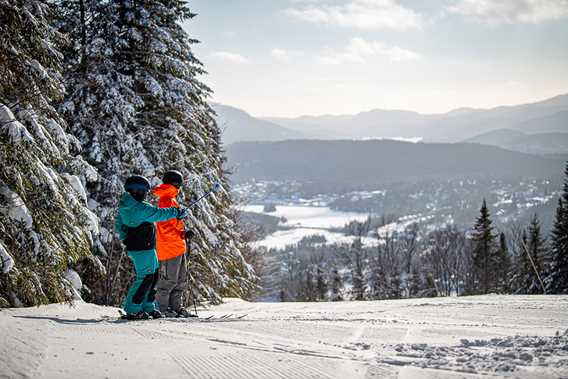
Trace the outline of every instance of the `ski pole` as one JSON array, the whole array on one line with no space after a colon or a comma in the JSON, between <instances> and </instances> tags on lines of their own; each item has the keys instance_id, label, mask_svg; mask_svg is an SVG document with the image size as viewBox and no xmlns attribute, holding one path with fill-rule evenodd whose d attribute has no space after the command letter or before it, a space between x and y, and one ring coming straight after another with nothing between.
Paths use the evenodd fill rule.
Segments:
<instances>
[{"instance_id":1,"label":"ski pole","mask_svg":"<svg viewBox=\"0 0 568 379\"><path fill-rule=\"evenodd\" d=\"M198 317L195 295L193 289L191 285L191 279L189 282L189 290L193 305L195 314L195 317ZM187 250L188 260L191 252L191 238L187 237L186 238L187 246Z\"/></svg>"},{"instance_id":2,"label":"ski pole","mask_svg":"<svg viewBox=\"0 0 568 379\"><path fill-rule=\"evenodd\" d=\"M223 188L219 182L215 182L210 190L206 192L200 197L189 204L186 208L191 208L200 202L200 201L214 193L218 192ZM197 318L198 316L195 296L193 289L190 284L190 292L195 314ZM186 238L187 244L187 248L188 256L189 258L191 247L191 239Z\"/></svg>"},{"instance_id":3,"label":"ski pole","mask_svg":"<svg viewBox=\"0 0 568 379\"><path fill-rule=\"evenodd\" d=\"M222 188L221 184L219 182L215 182L210 190L205 192L202 196L197 199L193 201L188 205L183 207L188 209L194 206L202 200L207 197L214 193L215 193L219 192ZM176 223L176 228L177 226L177 221Z\"/></svg>"},{"instance_id":4,"label":"ski pole","mask_svg":"<svg viewBox=\"0 0 568 379\"><path fill-rule=\"evenodd\" d=\"M192 202L187 206L189 208L194 206L202 200L207 197L215 193L219 192L222 188L221 184L219 182L215 182L210 190L206 192L200 197Z\"/></svg>"}]
</instances>

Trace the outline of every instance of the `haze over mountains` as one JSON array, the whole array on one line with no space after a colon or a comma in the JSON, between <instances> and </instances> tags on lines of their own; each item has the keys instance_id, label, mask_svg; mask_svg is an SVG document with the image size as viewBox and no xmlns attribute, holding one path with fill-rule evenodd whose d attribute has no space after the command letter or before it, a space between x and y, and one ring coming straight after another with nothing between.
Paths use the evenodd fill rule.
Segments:
<instances>
[{"instance_id":1,"label":"haze over mountains","mask_svg":"<svg viewBox=\"0 0 568 379\"><path fill-rule=\"evenodd\" d=\"M217 120L220 127L223 132L222 137L225 144L230 144L235 142L250 141L273 141L295 139L305 138L304 134L298 131L286 128L265 120L255 118L244 111L234 107L218 104L212 104L213 108L217 114Z\"/></svg>"},{"instance_id":2,"label":"haze over mountains","mask_svg":"<svg viewBox=\"0 0 568 379\"><path fill-rule=\"evenodd\" d=\"M562 95L540 102L515 106L503 106L485 110L462 108L444 114L426 115L405 111L375 110L352 115L257 119L238 109L221 105L215 106L222 124L227 126L224 137L227 146L228 165L235 170L233 179L238 182L253 180L276 180L370 186L388 182L482 176L498 178L553 177L562 172L562 160L568 155L568 95ZM421 137L423 143L412 143L388 140L396 138L412 138Z\"/></svg>"},{"instance_id":3,"label":"haze over mountains","mask_svg":"<svg viewBox=\"0 0 568 379\"><path fill-rule=\"evenodd\" d=\"M461 108L442 114L420 114L415 112L400 110L373 110L353 115L342 115L306 116L295 118L271 118L261 119L255 118L240 110L222 105L215 105L221 125L225 130L223 137L226 144L243 141L274 141L292 139L326 139L413 138L421 137L423 142L460 142L464 141L494 145L514 150L539 153L567 153L564 142L558 144L558 136L562 141L566 137L550 133L568 133L568 95L560 95L540 102L512 106L502 106L490 109ZM533 139L538 139L537 146L526 146ZM547 140L555 142L552 148L548 147ZM526 136L539 133L538 137ZM503 132L504 128L511 132Z\"/></svg>"},{"instance_id":4,"label":"haze over mountains","mask_svg":"<svg viewBox=\"0 0 568 379\"><path fill-rule=\"evenodd\" d=\"M422 137L425 142L459 142L492 130L506 128L531 133L568 132L568 95L561 95L540 102L513 106L502 106L486 110L482 109L461 108L442 114L420 114L415 112L396 110L375 110L347 116L309 116L289 119L285 118L269 118L271 122L296 130L316 132L319 138L328 138L336 136L343 138L403 137L407 138Z\"/></svg>"}]
</instances>

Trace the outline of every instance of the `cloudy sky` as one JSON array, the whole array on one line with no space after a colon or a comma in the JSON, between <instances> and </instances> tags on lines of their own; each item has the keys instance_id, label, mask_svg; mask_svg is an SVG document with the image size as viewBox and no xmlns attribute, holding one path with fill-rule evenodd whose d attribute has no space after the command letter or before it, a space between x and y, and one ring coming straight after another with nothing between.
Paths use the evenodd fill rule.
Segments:
<instances>
[{"instance_id":1,"label":"cloudy sky","mask_svg":"<svg viewBox=\"0 0 568 379\"><path fill-rule=\"evenodd\" d=\"M196 56L204 62L209 73L203 80L215 90L214 101L241 108L256 116L288 116L355 113L376 108L413 110L425 113L443 112L463 106L486 107L535 101L568 92L568 0L244 0L193 0L188 2L198 16L184 25L191 35L202 42L194 48Z\"/></svg>"}]
</instances>

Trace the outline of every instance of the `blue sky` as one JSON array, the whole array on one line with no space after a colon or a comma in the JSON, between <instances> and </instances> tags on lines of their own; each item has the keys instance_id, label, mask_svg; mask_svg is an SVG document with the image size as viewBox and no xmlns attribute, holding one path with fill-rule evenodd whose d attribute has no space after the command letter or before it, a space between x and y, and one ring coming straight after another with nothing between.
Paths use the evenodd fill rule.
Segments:
<instances>
[{"instance_id":1,"label":"blue sky","mask_svg":"<svg viewBox=\"0 0 568 379\"><path fill-rule=\"evenodd\" d=\"M568 0L299 0L192 0L188 3L197 16L184 26L191 36L202 42L194 48L195 55L204 62L209 73L203 80L215 90L214 101L241 108L256 116L288 116L355 113L375 108L412 110L424 113L438 113L465 106L482 108L535 101L568 92Z\"/></svg>"}]
</instances>

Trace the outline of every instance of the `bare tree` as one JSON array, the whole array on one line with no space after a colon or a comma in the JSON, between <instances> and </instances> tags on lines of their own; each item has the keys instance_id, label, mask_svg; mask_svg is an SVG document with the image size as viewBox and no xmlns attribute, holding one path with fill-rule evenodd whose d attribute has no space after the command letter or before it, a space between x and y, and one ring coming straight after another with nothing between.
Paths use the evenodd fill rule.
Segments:
<instances>
[{"instance_id":1,"label":"bare tree","mask_svg":"<svg viewBox=\"0 0 568 379\"><path fill-rule=\"evenodd\" d=\"M418 237L419 227L417 223L413 223L405 231L403 238L400 239L400 250L402 257L402 265L404 270L403 290L403 297L411 297L413 294L412 288L416 285L412 282L415 280L415 275L412 274L412 266L414 257L418 248Z\"/></svg>"},{"instance_id":2,"label":"bare tree","mask_svg":"<svg viewBox=\"0 0 568 379\"><path fill-rule=\"evenodd\" d=\"M448 228L430 233L425 257L431 269L437 293L441 296L449 296L453 294L460 294L467 281L467 277L471 270L469 266L468 253L466 246L466 239L464 234L455 228Z\"/></svg>"}]
</instances>

